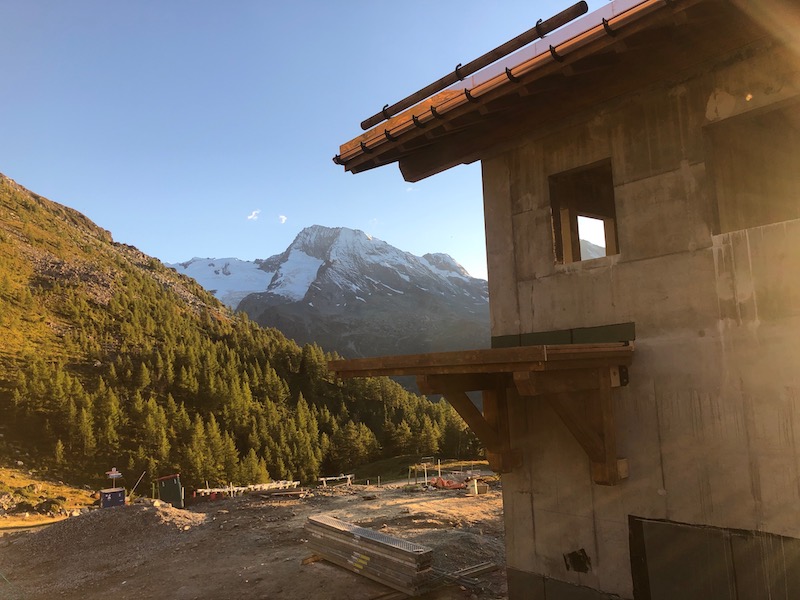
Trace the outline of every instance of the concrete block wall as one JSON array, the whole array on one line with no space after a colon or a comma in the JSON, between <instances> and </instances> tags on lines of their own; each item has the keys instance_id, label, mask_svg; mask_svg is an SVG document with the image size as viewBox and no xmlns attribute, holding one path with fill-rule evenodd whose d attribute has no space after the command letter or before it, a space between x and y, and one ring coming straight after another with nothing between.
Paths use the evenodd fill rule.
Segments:
<instances>
[{"instance_id":1,"label":"concrete block wall","mask_svg":"<svg viewBox=\"0 0 800 600\"><path fill-rule=\"evenodd\" d=\"M515 149L483 161L484 190L492 334L498 336L635 321L637 338L630 385L615 393L619 453L630 460L630 479L615 487L597 486L591 480L588 459L555 414L544 404L511 396L511 444L524 451L524 466L503 477L507 526L507 563L512 572L533 574L629 598L633 596L628 547L628 515L800 537L800 220L794 219L720 234L708 127L742 115L789 105L800 97L800 63L785 48L762 43L692 72L596 108L592 111L523 138ZM620 254L571 264L555 264L548 176L610 158L612 164ZM589 572L569 570L563 555L583 549L592 563Z\"/></svg>"}]
</instances>

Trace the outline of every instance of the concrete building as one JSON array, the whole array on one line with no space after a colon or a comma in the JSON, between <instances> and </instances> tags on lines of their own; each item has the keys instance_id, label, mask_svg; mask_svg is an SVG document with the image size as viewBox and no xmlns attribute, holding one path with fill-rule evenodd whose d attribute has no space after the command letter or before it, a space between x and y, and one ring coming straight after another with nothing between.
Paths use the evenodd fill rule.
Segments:
<instances>
[{"instance_id":1,"label":"concrete building","mask_svg":"<svg viewBox=\"0 0 800 600\"><path fill-rule=\"evenodd\" d=\"M493 464L503 473L509 596L512 600L630 598L654 600L800 598L800 63L800 3L795 0L617 0L410 108L342 146L335 160L353 173L396 162L406 180L415 181L462 163L482 162L493 350L347 361L331 365L340 375L415 374L423 390L444 393L488 447ZM600 233L601 258L589 258L579 239L591 225ZM464 395L471 389L485 392L482 414Z\"/></svg>"}]
</instances>

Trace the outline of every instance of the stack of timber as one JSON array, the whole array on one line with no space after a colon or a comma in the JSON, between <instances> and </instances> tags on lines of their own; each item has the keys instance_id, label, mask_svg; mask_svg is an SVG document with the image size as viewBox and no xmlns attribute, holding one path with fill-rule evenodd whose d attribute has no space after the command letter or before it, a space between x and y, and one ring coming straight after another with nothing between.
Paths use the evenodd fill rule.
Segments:
<instances>
[{"instance_id":1,"label":"stack of timber","mask_svg":"<svg viewBox=\"0 0 800 600\"><path fill-rule=\"evenodd\" d=\"M427 547L357 526L329 516L319 515L308 517L305 529L309 536L309 544L313 552L321 558L412 596L422 593L432 576L432 549Z\"/></svg>"}]
</instances>

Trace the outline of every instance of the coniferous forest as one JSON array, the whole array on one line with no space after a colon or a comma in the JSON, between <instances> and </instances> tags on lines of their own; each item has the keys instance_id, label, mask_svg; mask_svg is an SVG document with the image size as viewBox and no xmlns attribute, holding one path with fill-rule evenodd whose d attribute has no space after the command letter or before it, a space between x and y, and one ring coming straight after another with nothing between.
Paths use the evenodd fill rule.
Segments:
<instances>
[{"instance_id":1,"label":"coniferous forest","mask_svg":"<svg viewBox=\"0 0 800 600\"><path fill-rule=\"evenodd\" d=\"M265 329L230 311L196 284L132 247L113 242L111 235L75 211L42 198L0 175L0 430L4 448L25 452L36 465L73 482L98 482L112 465L131 474L146 471L148 480L179 471L186 486L254 483L291 478L311 483L321 474L337 474L378 458L406 454L473 457L479 449L475 438L447 402L431 402L384 378L337 381L327 371L326 362L333 357L314 344L300 347L275 329Z\"/></svg>"}]
</instances>

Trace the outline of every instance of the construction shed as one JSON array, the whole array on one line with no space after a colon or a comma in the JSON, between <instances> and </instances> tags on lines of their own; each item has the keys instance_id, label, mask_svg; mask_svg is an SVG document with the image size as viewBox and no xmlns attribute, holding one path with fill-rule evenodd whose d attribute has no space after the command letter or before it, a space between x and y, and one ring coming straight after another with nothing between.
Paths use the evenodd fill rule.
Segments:
<instances>
[{"instance_id":1,"label":"construction shed","mask_svg":"<svg viewBox=\"0 0 800 600\"><path fill-rule=\"evenodd\" d=\"M342 377L392 374L415 375L422 390L445 395L482 440L503 480L509 598L513 600L634 598L638 600L728 600L800 598L800 35L800 1L790 0L615 0L472 74L457 73L457 83L395 113L389 106L365 133L342 145L334 160L353 174L397 162L405 180L416 181L463 163L481 162L489 279L492 349L337 361L330 368ZM483 392L482 410L468 400L469 391Z\"/></svg>"}]
</instances>

